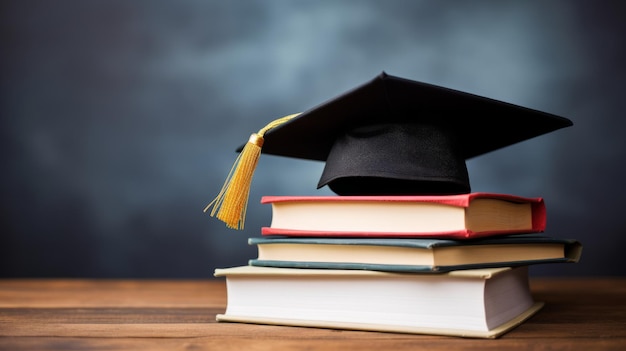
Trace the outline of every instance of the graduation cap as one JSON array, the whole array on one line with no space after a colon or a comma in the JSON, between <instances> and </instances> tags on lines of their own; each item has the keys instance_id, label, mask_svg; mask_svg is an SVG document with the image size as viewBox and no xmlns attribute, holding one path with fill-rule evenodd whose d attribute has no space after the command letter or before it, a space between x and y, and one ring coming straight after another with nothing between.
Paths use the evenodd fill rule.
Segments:
<instances>
[{"instance_id":1,"label":"graduation cap","mask_svg":"<svg viewBox=\"0 0 626 351\"><path fill-rule=\"evenodd\" d=\"M242 229L253 172L261 153L326 162L318 187L326 186L339 195L434 195L467 193L471 190L465 160L574 124L569 119L543 112L455 90L393 76L383 72L372 80L324 103L302 113L287 116L273 121L257 133L252 134L247 144L239 149L240 153L220 193L204 210L214 207L211 212L231 228Z\"/></svg>"}]
</instances>

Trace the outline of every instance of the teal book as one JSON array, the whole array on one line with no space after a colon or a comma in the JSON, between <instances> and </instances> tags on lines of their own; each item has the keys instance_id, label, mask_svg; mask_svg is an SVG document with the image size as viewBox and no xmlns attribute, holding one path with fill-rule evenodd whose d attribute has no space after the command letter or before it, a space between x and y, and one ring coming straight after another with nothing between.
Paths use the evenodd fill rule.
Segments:
<instances>
[{"instance_id":1,"label":"teal book","mask_svg":"<svg viewBox=\"0 0 626 351\"><path fill-rule=\"evenodd\" d=\"M258 257L249 261L249 265L254 266L292 268L365 270L400 272L440 273L457 270L496 267L510 267L537 264L578 262L582 252L582 244L577 240L556 238L540 234L524 234L485 239L469 240L428 239L349 238L306 238L284 237L269 238L263 237L249 239L248 243L257 247Z\"/></svg>"}]
</instances>

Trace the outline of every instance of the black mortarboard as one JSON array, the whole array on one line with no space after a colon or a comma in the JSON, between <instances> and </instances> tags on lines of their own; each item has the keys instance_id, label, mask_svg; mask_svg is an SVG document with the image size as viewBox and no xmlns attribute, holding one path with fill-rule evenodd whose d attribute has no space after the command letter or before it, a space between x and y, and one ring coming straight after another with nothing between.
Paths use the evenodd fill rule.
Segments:
<instances>
[{"instance_id":1,"label":"black mortarboard","mask_svg":"<svg viewBox=\"0 0 626 351\"><path fill-rule=\"evenodd\" d=\"M252 137L248 145L262 146L262 153L327 162L318 186L328 185L338 195L383 195L450 194L471 192L465 160L565 127L573 125L569 119L523 107L451 89L392 76L383 72L371 81L300 114L288 116L273 122ZM245 196L244 209L249 189L242 189L237 197ZM220 205L224 199L215 199L211 204ZM255 169L256 160L246 168ZM218 197L223 198L227 184Z\"/></svg>"}]
</instances>

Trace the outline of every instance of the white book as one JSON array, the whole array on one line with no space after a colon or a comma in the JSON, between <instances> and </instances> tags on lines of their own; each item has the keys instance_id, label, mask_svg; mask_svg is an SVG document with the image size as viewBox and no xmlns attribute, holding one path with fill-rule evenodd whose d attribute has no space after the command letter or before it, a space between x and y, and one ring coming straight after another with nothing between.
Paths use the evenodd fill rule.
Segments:
<instances>
[{"instance_id":1,"label":"white book","mask_svg":"<svg viewBox=\"0 0 626 351\"><path fill-rule=\"evenodd\" d=\"M228 302L225 313L216 316L218 322L234 322L390 332L447 335L482 338L495 338L514 328L539 310L543 304L534 301L530 292L527 267L481 269L457 271L441 274L420 274L383 272L355 270L300 269L243 266L216 270L214 276L226 278Z\"/></svg>"}]
</instances>

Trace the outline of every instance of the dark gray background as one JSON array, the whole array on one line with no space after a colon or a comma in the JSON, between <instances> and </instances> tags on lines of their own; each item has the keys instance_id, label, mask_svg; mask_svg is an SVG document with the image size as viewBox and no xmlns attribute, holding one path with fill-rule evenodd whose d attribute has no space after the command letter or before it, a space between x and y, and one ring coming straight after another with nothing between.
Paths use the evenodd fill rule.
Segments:
<instances>
[{"instance_id":1,"label":"dark gray background","mask_svg":"<svg viewBox=\"0 0 626 351\"><path fill-rule=\"evenodd\" d=\"M258 204L262 195L330 194L315 188L323 164L264 155L255 176L245 231L228 231L222 223L202 213L203 206L216 195L236 155L234 149L272 119L310 108L383 72L461 90L568 117L576 125L472 160L468 163L473 189L544 197L548 208L548 235L582 240L585 250L580 264L534 266L534 275L625 275L626 267L621 260L626 238L626 216L621 204L626 196L624 93L626 52L624 39L625 11L621 1L67 1L21 1L0 2L0 151L2 166L0 185L0 277L210 277L214 268L244 264L257 253L245 241L270 221L270 209Z\"/></svg>"}]
</instances>

